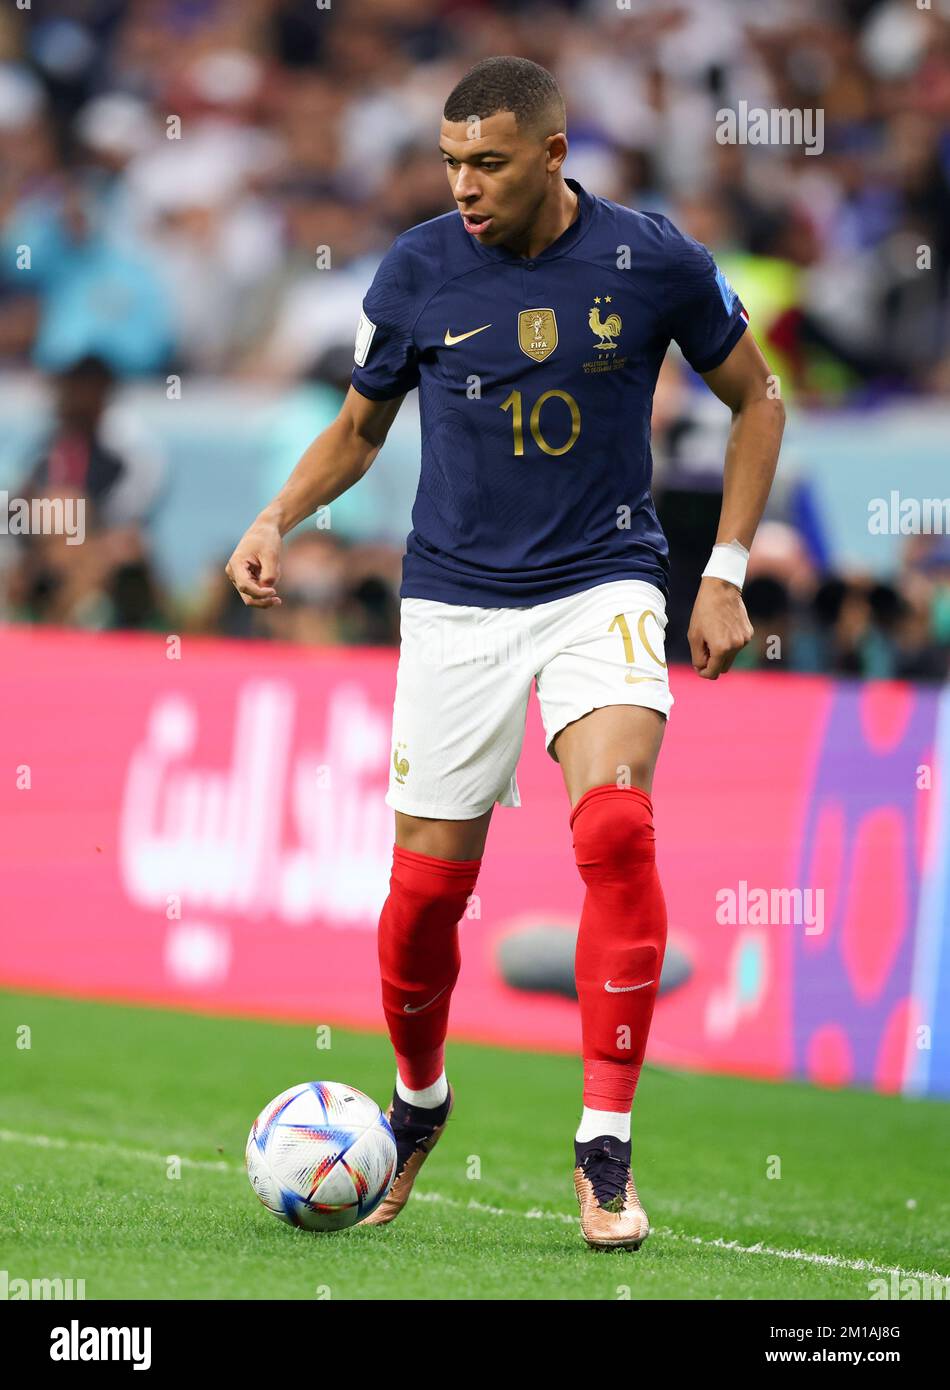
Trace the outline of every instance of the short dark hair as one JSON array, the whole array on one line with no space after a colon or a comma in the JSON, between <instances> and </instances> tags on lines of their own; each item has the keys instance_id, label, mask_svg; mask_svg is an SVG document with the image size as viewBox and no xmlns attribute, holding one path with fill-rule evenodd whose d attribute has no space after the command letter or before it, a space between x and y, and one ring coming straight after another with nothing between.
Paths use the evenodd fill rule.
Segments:
<instances>
[{"instance_id":1,"label":"short dark hair","mask_svg":"<svg viewBox=\"0 0 950 1390\"><path fill-rule=\"evenodd\" d=\"M507 55L487 58L479 62L459 81L446 101L442 114L447 121L464 121L472 117L484 119L501 111L512 111L520 127L533 127L545 136L566 130L566 122L564 100L556 80L548 70L528 59Z\"/></svg>"}]
</instances>

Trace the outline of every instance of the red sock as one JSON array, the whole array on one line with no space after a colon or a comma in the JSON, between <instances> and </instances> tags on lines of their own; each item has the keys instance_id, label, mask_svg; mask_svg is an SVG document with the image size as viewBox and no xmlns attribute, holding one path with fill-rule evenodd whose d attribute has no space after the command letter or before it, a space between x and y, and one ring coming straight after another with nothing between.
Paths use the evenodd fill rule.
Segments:
<instances>
[{"instance_id":1,"label":"red sock","mask_svg":"<svg viewBox=\"0 0 950 1390\"><path fill-rule=\"evenodd\" d=\"M445 860L395 846L389 893L380 917L378 943L384 1010L397 1061L399 1074L406 1086L416 1091L432 1084L442 1073L451 994L461 967L457 925L475 885L481 860L457 861Z\"/></svg>"},{"instance_id":2,"label":"red sock","mask_svg":"<svg viewBox=\"0 0 950 1390\"><path fill-rule=\"evenodd\" d=\"M652 803L645 791L611 785L593 787L580 798L570 815L576 861L587 890L580 921L575 961L576 983L581 1012L584 1071L583 1105L597 1109L625 1112L632 1104L643 1060L659 982L667 936L666 908L656 868Z\"/></svg>"}]
</instances>

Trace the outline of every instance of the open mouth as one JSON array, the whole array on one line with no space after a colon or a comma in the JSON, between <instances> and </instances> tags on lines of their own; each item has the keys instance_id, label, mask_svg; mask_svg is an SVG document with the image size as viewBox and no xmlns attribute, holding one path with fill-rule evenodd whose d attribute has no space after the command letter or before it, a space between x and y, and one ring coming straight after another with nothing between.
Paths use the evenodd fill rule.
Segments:
<instances>
[{"instance_id":1,"label":"open mouth","mask_svg":"<svg viewBox=\"0 0 950 1390\"><path fill-rule=\"evenodd\" d=\"M473 235L482 234L492 225L493 217L481 214L461 212L461 214L465 230Z\"/></svg>"}]
</instances>

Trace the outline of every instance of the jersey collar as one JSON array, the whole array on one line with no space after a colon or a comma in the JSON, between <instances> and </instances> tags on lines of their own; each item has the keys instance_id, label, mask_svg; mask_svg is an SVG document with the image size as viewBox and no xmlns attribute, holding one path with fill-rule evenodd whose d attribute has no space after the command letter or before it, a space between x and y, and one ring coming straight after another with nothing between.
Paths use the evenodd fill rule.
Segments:
<instances>
[{"instance_id":1,"label":"jersey collar","mask_svg":"<svg viewBox=\"0 0 950 1390\"><path fill-rule=\"evenodd\" d=\"M574 178L566 177L565 182L577 195L579 200L578 215L572 224L552 243L538 255L530 259L531 263L552 260L567 254L587 231L596 200ZM478 243L465 232L466 237L481 254L501 261L524 266L529 263L529 258L521 257L504 246L485 246Z\"/></svg>"}]
</instances>

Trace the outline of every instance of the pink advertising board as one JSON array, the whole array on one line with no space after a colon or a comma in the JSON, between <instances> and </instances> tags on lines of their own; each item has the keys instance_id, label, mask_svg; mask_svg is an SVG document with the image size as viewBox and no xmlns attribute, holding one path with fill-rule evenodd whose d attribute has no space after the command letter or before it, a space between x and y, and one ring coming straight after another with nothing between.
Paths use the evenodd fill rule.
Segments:
<instances>
[{"instance_id":1,"label":"pink advertising board","mask_svg":"<svg viewBox=\"0 0 950 1390\"><path fill-rule=\"evenodd\" d=\"M0 929L0 986L382 1030L374 934L391 864L393 814L385 804L396 655L391 650L322 649L185 637L176 660L160 635L99 635L7 628L0 632L4 714L0 728L0 852L3 887ZM875 717L909 768L933 738L933 701L897 686L845 692L856 710L841 710L841 688L822 678L734 673L715 684L674 668L675 704L654 792L659 861L669 909L670 942L687 967L685 980L659 999L647 1059L659 1064L775 1076L791 1073L898 1088L904 1071L899 1048L872 1037L843 1074L819 1037L829 1020L796 1013L795 975L832 937L847 884L847 832L830 858L814 811L823 776L831 791L827 825L836 826L836 777L859 784L861 754L827 746L832 720L840 717L860 742L863 701L877 701ZM536 925L575 929L583 892L572 857L568 804L557 767L546 754L533 699L519 771L521 809L496 808L477 891L462 925L463 970L453 1004L454 1038L573 1052L579 1043L579 1015L572 999L513 988L502 981L495 953L502 938ZM910 869L885 861L873 892L864 890L857 974L895 992L887 1017L909 994L893 926L893 891L903 895L901 935L913 939L912 881L921 868L925 816L905 814ZM828 889L820 915L800 889ZM888 944L883 976L872 967L878 940ZM798 889L799 921L780 919ZM770 894L772 917L756 908ZM854 812L876 816L877 801Z\"/></svg>"}]
</instances>

